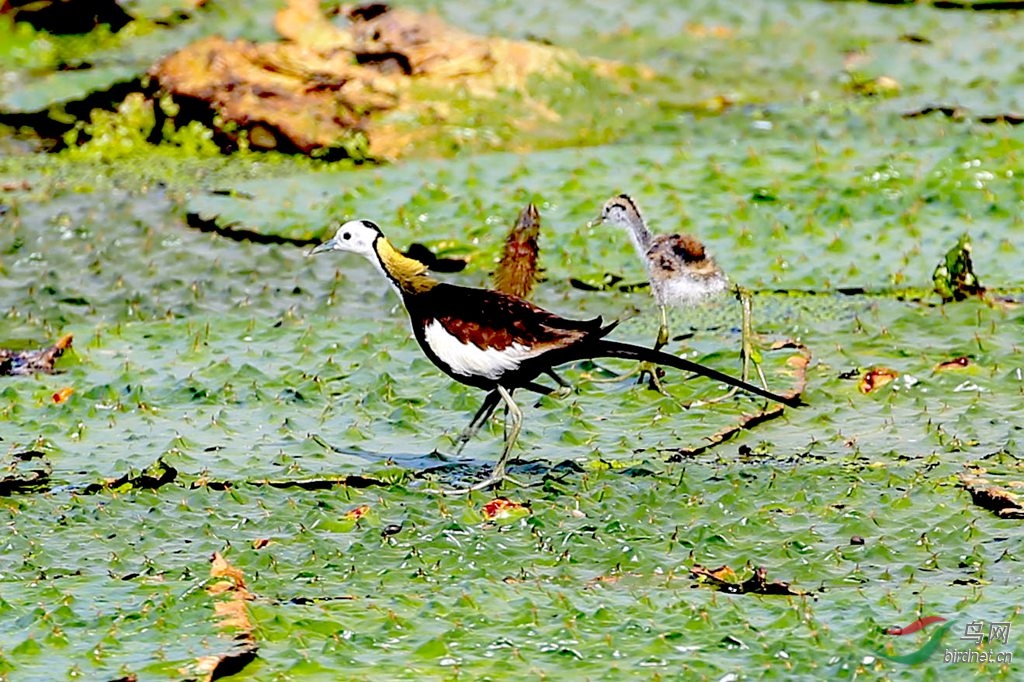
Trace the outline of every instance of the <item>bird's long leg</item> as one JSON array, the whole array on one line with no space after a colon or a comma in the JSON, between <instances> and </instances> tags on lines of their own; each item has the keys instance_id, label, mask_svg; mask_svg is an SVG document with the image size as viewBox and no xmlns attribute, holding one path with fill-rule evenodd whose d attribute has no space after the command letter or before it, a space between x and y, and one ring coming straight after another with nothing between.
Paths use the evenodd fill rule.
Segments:
<instances>
[{"instance_id":1,"label":"bird's long leg","mask_svg":"<svg viewBox=\"0 0 1024 682\"><path fill-rule=\"evenodd\" d=\"M553 369L550 368L544 371L549 376L558 384L559 388L549 392L548 395L559 397L565 397L572 393L574 388L572 384L556 373ZM527 385L523 387L529 388Z\"/></svg>"},{"instance_id":2,"label":"bird's long leg","mask_svg":"<svg viewBox=\"0 0 1024 682\"><path fill-rule=\"evenodd\" d=\"M668 395L662 384L655 366L648 362L641 362L629 372L605 379L593 379L595 383L617 382L639 374L637 385L647 383L650 388L664 395ZM661 321L657 338L653 349L659 351L669 342L669 331L667 319L667 306L660 305Z\"/></svg>"},{"instance_id":3,"label":"bird's long leg","mask_svg":"<svg viewBox=\"0 0 1024 682\"><path fill-rule=\"evenodd\" d=\"M767 381L762 368L756 357L752 342L753 335L752 320L752 298L749 291L737 285L736 292L741 304L742 318L741 326L742 344L742 377L745 381L749 379L749 369L752 363L763 388L768 389Z\"/></svg>"},{"instance_id":4,"label":"bird's long leg","mask_svg":"<svg viewBox=\"0 0 1024 682\"><path fill-rule=\"evenodd\" d=\"M641 362L636 369L639 373L638 384L645 383L645 375L650 377L646 382L651 390L655 390L664 395L668 395L662 384L656 367L650 363L645 362ZM659 351L669 342L669 331L667 319L667 309L665 305L660 305L661 321L657 338L653 350Z\"/></svg>"},{"instance_id":5,"label":"bird's long leg","mask_svg":"<svg viewBox=\"0 0 1024 682\"><path fill-rule=\"evenodd\" d=\"M505 465L513 447L519 436L523 420L523 413L514 401L510 392L499 384L496 389L500 394L506 405L512 423L511 429L506 438L503 450L490 477L493 482L499 482L505 478Z\"/></svg>"},{"instance_id":6,"label":"bird's long leg","mask_svg":"<svg viewBox=\"0 0 1024 682\"><path fill-rule=\"evenodd\" d=\"M505 439L504 447L494 468L491 473L486 479L466 488L441 490L444 495L452 495L465 494L477 490L485 489L495 485L508 478L505 471L506 464L512 449L519 436L523 420L523 413L512 398L511 392L499 384L493 393L497 393L505 403L508 415L511 420L511 425Z\"/></svg>"},{"instance_id":7,"label":"bird's long leg","mask_svg":"<svg viewBox=\"0 0 1024 682\"><path fill-rule=\"evenodd\" d=\"M661 323L658 336L653 350L659 351L669 342L669 331L667 319L667 309L665 305L660 305L661 319Z\"/></svg>"},{"instance_id":8,"label":"bird's long leg","mask_svg":"<svg viewBox=\"0 0 1024 682\"><path fill-rule=\"evenodd\" d=\"M458 444L454 456L458 457L466 445L478 432L491 416L500 402L501 396L495 391L491 391L485 397L483 402L469 424L455 440ZM532 382L523 385L522 388L547 396L561 397L568 391L573 390L573 385L562 377L558 375L552 370L545 372L559 383L560 389L552 389L546 386Z\"/></svg>"},{"instance_id":9,"label":"bird's long leg","mask_svg":"<svg viewBox=\"0 0 1024 682\"><path fill-rule=\"evenodd\" d=\"M749 291L737 285L733 290L741 305L741 377L743 381L749 381L750 367L752 363L763 388L768 389L766 378L760 365L754 358L754 353L752 341L753 334L752 325L752 303ZM701 404L713 404L730 398L738 392L738 387L733 387L719 397L701 401Z\"/></svg>"},{"instance_id":10,"label":"bird's long leg","mask_svg":"<svg viewBox=\"0 0 1024 682\"><path fill-rule=\"evenodd\" d=\"M456 441L458 444L454 456L458 457L468 442L474 437L481 427L493 413L502 398L497 391L490 391L485 397L483 402L477 411L469 424L457 438Z\"/></svg>"}]
</instances>

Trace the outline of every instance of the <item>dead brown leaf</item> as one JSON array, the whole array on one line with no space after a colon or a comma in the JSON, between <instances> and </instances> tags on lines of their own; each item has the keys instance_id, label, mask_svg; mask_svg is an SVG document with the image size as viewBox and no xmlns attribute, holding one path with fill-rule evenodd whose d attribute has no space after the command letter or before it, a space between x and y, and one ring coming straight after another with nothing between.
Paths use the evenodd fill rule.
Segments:
<instances>
[{"instance_id":1,"label":"dead brown leaf","mask_svg":"<svg viewBox=\"0 0 1024 682\"><path fill-rule=\"evenodd\" d=\"M700 581L718 590L734 594L745 594L752 593L774 595L803 596L808 592L792 588L789 583L778 581L767 583L767 569L763 567L758 567L750 578L739 583L737 573L728 566L724 565L716 569L707 569L699 565L694 565L691 569L691 575Z\"/></svg>"},{"instance_id":2,"label":"dead brown leaf","mask_svg":"<svg viewBox=\"0 0 1024 682\"><path fill-rule=\"evenodd\" d=\"M482 507L482 514L484 518L489 520L507 518L529 515L529 508L521 503L513 501L502 497L491 500Z\"/></svg>"},{"instance_id":3,"label":"dead brown leaf","mask_svg":"<svg viewBox=\"0 0 1024 682\"><path fill-rule=\"evenodd\" d=\"M171 484L177 479L178 471L175 467L166 463L161 456L154 463L136 474L130 471L119 477L105 479L99 483L90 483L81 490L86 494L95 494L102 491L112 490L116 491L135 490L155 490L165 485Z\"/></svg>"},{"instance_id":4,"label":"dead brown leaf","mask_svg":"<svg viewBox=\"0 0 1024 682\"><path fill-rule=\"evenodd\" d=\"M859 382L858 389L861 393L868 394L889 383L898 378L898 372L889 368L881 367L873 368L864 373Z\"/></svg>"},{"instance_id":5,"label":"dead brown leaf","mask_svg":"<svg viewBox=\"0 0 1024 682\"><path fill-rule=\"evenodd\" d=\"M40 491L48 488L52 471L52 466L43 452L36 450L11 453L5 459L10 461L0 461L0 497Z\"/></svg>"},{"instance_id":6,"label":"dead brown leaf","mask_svg":"<svg viewBox=\"0 0 1024 682\"><path fill-rule=\"evenodd\" d=\"M330 51L336 49L352 49L353 39L350 33L337 27L322 13L319 0L292 0L275 15L274 28L284 39L302 43L315 51Z\"/></svg>"},{"instance_id":7,"label":"dead brown leaf","mask_svg":"<svg viewBox=\"0 0 1024 682\"><path fill-rule=\"evenodd\" d=\"M366 504L362 504L348 511L344 516L345 519L356 521L363 517L367 513L370 511L370 506Z\"/></svg>"},{"instance_id":8,"label":"dead brown leaf","mask_svg":"<svg viewBox=\"0 0 1024 682\"><path fill-rule=\"evenodd\" d=\"M940 363L935 367L935 371L942 371L965 368L970 365L970 359L964 356L960 356L951 360Z\"/></svg>"},{"instance_id":9,"label":"dead brown leaf","mask_svg":"<svg viewBox=\"0 0 1024 682\"><path fill-rule=\"evenodd\" d=\"M1008 481L1005 487L996 484L988 478L968 473L962 473L958 475L960 485L970 493L974 504L993 512L1002 518L1017 519L1024 519L1024 496L1006 489L1010 487L1020 487L1023 482L1015 481Z\"/></svg>"},{"instance_id":10,"label":"dead brown leaf","mask_svg":"<svg viewBox=\"0 0 1024 682\"><path fill-rule=\"evenodd\" d=\"M52 395L52 399L55 404L59 404L64 402L74 393L74 389L70 387L66 387L59 390Z\"/></svg>"},{"instance_id":11,"label":"dead brown leaf","mask_svg":"<svg viewBox=\"0 0 1024 682\"><path fill-rule=\"evenodd\" d=\"M226 578L228 582L222 581L211 584L208 590L212 595L228 591L232 591L238 594L244 592L248 594L245 585L243 572L229 563L219 552L215 552L211 558L211 567L210 572L211 578ZM245 598L251 598L251 595Z\"/></svg>"},{"instance_id":12,"label":"dead brown leaf","mask_svg":"<svg viewBox=\"0 0 1024 682\"><path fill-rule=\"evenodd\" d=\"M953 120L963 120L971 116L969 110L958 105L939 105L937 106L928 106L918 109L905 112L901 115L905 118L914 118L926 116L933 113L939 113ZM974 115L972 119L986 125L999 124L1019 125L1024 123L1024 114L1017 112L1003 112L988 114Z\"/></svg>"},{"instance_id":13,"label":"dead brown leaf","mask_svg":"<svg viewBox=\"0 0 1024 682\"><path fill-rule=\"evenodd\" d=\"M540 216L535 205L531 202L520 212L516 222L508 234L502 256L492 276L492 285L495 290L523 298L529 298L538 279L538 272Z\"/></svg>"},{"instance_id":14,"label":"dead brown leaf","mask_svg":"<svg viewBox=\"0 0 1024 682\"><path fill-rule=\"evenodd\" d=\"M56 362L72 344L73 337L70 333L59 339L53 346L41 350L25 351L16 351L0 348L0 376L21 376L39 373L53 373Z\"/></svg>"},{"instance_id":15,"label":"dead brown leaf","mask_svg":"<svg viewBox=\"0 0 1024 682\"><path fill-rule=\"evenodd\" d=\"M197 679L208 682L239 672L256 657L258 649L254 633L255 628L249 616L245 602L252 600L255 596L246 588L243 572L228 562L218 551L211 556L210 582L206 588L209 595L221 598L213 604L215 617L219 628L233 630L233 644L223 653L199 657L190 669L182 670L183 674L197 675Z\"/></svg>"}]
</instances>

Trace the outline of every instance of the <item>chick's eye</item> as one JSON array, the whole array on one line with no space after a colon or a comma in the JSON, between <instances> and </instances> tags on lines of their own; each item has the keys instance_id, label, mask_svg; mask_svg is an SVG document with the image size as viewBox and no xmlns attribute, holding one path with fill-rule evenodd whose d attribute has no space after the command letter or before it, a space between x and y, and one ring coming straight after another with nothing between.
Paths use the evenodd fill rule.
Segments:
<instances>
[{"instance_id":1,"label":"chick's eye","mask_svg":"<svg viewBox=\"0 0 1024 682\"><path fill-rule=\"evenodd\" d=\"M343 239L345 240L349 240L351 239L351 235L349 232L345 232L342 236Z\"/></svg>"}]
</instances>

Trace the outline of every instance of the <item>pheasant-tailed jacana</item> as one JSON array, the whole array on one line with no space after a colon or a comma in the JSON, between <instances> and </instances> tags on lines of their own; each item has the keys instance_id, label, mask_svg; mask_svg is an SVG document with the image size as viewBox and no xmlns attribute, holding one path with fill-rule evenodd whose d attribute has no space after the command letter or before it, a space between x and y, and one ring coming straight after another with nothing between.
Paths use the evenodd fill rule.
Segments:
<instances>
[{"instance_id":1,"label":"pheasant-tailed jacana","mask_svg":"<svg viewBox=\"0 0 1024 682\"><path fill-rule=\"evenodd\" d=\"M372 262L400 296L409 315L415 337L427 357L452 379L487 391L484 401L460 439L463 443L469 440L503 400L512 421L503 449L491 474L483 481L465 489L445 492L458 493L485 488L504 480L507 460L521 429L523 414L512 398L514 391L521 388L544 394L552 393L551 389L535 382L538 377L565 363L594 358L618 358L649 362L699 374L791 406L799 405L799 398L785 397L688 360L658 351L605 339L616 323L603 324L601 317L585 320L566 319L517 297L495 291L441 283L428 275L426 266L398 252L375 223L367 220L353 220L340 225L334 237L314 248L309 255L335 250L358 253Z\"/></svg>"}]
</instances>

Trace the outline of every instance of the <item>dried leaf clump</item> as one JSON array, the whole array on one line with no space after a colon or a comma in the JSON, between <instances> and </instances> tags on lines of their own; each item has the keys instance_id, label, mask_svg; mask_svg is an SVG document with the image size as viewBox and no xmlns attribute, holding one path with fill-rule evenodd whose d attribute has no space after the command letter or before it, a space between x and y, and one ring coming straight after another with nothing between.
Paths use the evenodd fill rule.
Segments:
<instances>
[{"instance_id":1,"label":"dried leaf clump","mask_svg":"<svg viewBox=\"0 0 1024 682\"><path fill-rule=\"evenodd\" d=\"M746 580L740 581L735 571L726 564L716 569L708 569L700 565L694 565L691 569L691 575L700 581L718 590L733 594L746 594L751 593L771 595L780 595L801 596L807 593L791 587L789 583L780 581L767 582L767 569L763 567L756 568L752 576Z\"/></svg>"},{"instance_id":2,"label":"dried leaf clump","mask_svg":"<svg viewBox=\"0 0 1024 682\"><path fill-rule=\"evenodd\" d=\"M213 597L220 597L214 604L214 613L218 627L234 631L234 644L222 653L199 657L191 669L182 672L193 675L190 679L211 681L239 672L257 656L258 646L254 633L255 627L249 616L246 602L254 599L254 595L247 589L242 571L228 562L218 551L211 558L210 581L206 592Z\"/></svg>"},{"instance_id":3,"label":"dried leaf clump","mask_svg":"<svg viewBox=\"0 0 1024 682\"><path fill-rule=\"evenodd\" d=\"M871 393L895 380L898 376L898 372L889 368L883 367L875 367L865 372L858 383L858 390L865 395Z\"/></svg>"},{"instance_id":4,"label":"dried leaf clump","mask_svg":"<svg viewBox=\"0 0 1024 682\"><path fill-rule=\"evenodd\" d=\"M972 500L975 504L991 511L1002 518L1024 519L1024 482L1012 480L998 486L994 481L980 475L968 474L959 474L959 484L971 494ZM1009 488L1016 488L1023 492L1015 492Z\"/></svg>"},{"instance_id":5,"label":"dried leaf clump","mask_svg":"<svg viewBox=\"0 0 1024 682\"><path fill-rule=\"evenodd\" d=\"M515 223L508 234L502 256L492 276L492 283L495 290L523 298L529 298L539 277L538 271L540 216L535 204L530 203L520 213Z\"/></svg>"},{"instance_id":6,"label":"dried leaf clump","mask_svg":"<svg viewBox=\"0 0 1024 682\"><path fill-rule=\"evenodd\" d=\"M180 105L181 113L211 123L220 135L237 140L244 134L252 148L302 152L306 154L397 157L413 142L433 135L429 127L395 126L380 120L380 113L395 111L442 122L451 115L451 102L455 97L494 98L504 92L520 93L540 119L558 120L558 114L528 97L526 86L529 76L570 77L570 66L588 66L605 75L613 63L584 59L574 52L541 44L476 36L446 24L438 16L380 4L341 7L339 26L324 15L317 0L292 0L276 16L275 27L283 40L261 43L212 36L188 46L161 61L150 71L163 89Z\"/></svg>"},{"instance_id":7,"label":"dried leaf clump","mask_svg":"<svg viewBox=\"0 0 1024 682\"><path fill-rule=\"evenodd\" d=\"M56 362L72 344L73 337L70 333L61 338L52 346L41 350L25 351L16 351L0 348L0 376L19 376L40 373L52 373Z\"/></svg>"}]
</instances>

